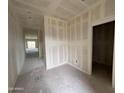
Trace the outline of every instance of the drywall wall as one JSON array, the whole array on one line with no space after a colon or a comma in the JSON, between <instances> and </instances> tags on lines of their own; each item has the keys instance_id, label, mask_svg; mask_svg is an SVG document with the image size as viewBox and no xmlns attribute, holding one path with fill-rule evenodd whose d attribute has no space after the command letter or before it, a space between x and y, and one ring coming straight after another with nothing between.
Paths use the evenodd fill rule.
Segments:
<instances>
[{"instance_id":1,"label":"drywall wall","mask_svg":"<svg viewBox=\"0 0 124 93\"><path fill-rule=\"evenodd\" d=\"M17 21L15 16L14 16L13 12L9 11L8 20L9 20L8 23L8 76L9 88L13 88L16 80L18 76L19 75L24 63L25 58L24 51L24 42L23 33L22 29ZM8 92L11 93L11 91Z\"/></svg>"},{"instance_id":2,"label":"drywall wall","mask_svg":"<svg viewBox=\"0 0 124 93\"><path fill-rule=\"evenodd\" d=\"M114 17L114 0L103 0L99 2L92 6L82 13L72 18L67 22L63 22L63 20L58 19L46 16L44 19L45 19L45 36L46 54L46 61L48 62L47 67L50 68L51 68L64 62L65 61L72 65L78 69L89 74L91 74L92 70L92 26L96 24L109 18ZM61 27L59 26L59 22L65 24L65 27ZM62 31L60 30L63 29ZM64 37L63 35L64 33ZM64 57L63 55L64 53ZM65 52L66 51L68 52Z\"/></svg>"},{"instance_id":3,"label":"drywall wall","mask_svg":"<svg viewBox=\"0 0 124 93\"><path fill-rule=\"evenodd\" d=\"M102 0L89 8L85 11L79 15L76 16L72 18L67 22L64 21L56 18L46 16L44 17L45 29L45 37L46 55L47 67L50 68L51 68L57 65L64 63L64 61L66 61L78 69L89 74L91 74L92 70L92 66L91 68L92 62L92 25L93 25L102 21L103 20L107 19L105 18L110 18L114 16L114 0ZM65 26L65 27L60 26L60 24L66 25ZM65 52L66 51L68 52Z\"/></svg>"},{"instance_id":4,"label":"drywall wall","mask_svg":"<svg viewBox=\"0 0 124 93\"><path fill-rule=\"evenodd\" d=\"M98 22L107 18L109 18L115 16L114 12L115 14L115 0L103 0L101 1L95 5L90 8L89 11L90 13L91 11L91 23L94 24Z\"/></svg>"},{"instance_id":5,"label":"drywall wall","mask_svg":"<svg viewBox=\"0 0 124 93\"><path fill-rule=\"evenodd\" d=\"M44 25L44 17L41 23L41 28L38 32L39 42L39 49L40 53L39 51L39 57L43 59L44 59L44 62L46 58L45 57L46 53L45 55L45 38ZM46 63L46 62L45 61L45 63Z\"/></svg>"},{"instance_id":6,"label":"drywall wall","mask_svg":"<svg viewBox=\"0 0 124 93\"><path fill-rule=\"evenodd\" d=\"M88 32L87 34L89 23L89 13L87 12L82 15L83 16L76 17L72 20L68 22L68 23L62 20L52 17L45 16L44 18L45 22L45 39L46 53L46 57L47 69L52 68L59 65L63 64L67 62L71 65L75 66L78 69L82 71L87 73L88 68L87 59L88 61L87 54L87 48ZM81 20L84 19L86 20Z\"/></svg>"},{"instance_id":7,"label":"drywall wall","mask_svg":"<svg viewBox=\"0 0 124 93\"><path fill-rule=\"evenodd\" d=\"M88 58L89 64L89 68L91 74L92 71L92 38L93 32L92 34L93 28L93 26L95 26L99 24L101 24L115 20L114 19L115 13L114 15L115 7L115 0L104 0L102 1L101 1L92 7L91 8L89 11L90 13L90 29L89 27L90 30L88 36L88 47L89 45L88 50L88 56L89 60Z\"/></svg>"},{"instance_id":8,"label":"drywall wall","mask_svg":"<svg viewBox=\"0 0 124 93\"><path fill-rule=\"evenodd\" d=\"M115 50L113 55L113 74L112 74L112 87L115 88ZM114 50L114 49L113 49Z\"/></svg>"},{"instance_id":9,"label":"drywall wall","mask_svg":"<svg viewBox=\"0 0 124 93\"><path fill-rule=\"evenodd\" d=\"M15 37L12 36L15 36L15 32L14 31L16 30L13 30L14 26L10 23L10 20L13 24L14 23L10 14L10 12L8 18L9 20L9 24L8 31L9 29L8 34L8 84L9 88L12 88L14 86L17 76L17 71L16 60L14 56L16 55L15 51L14 47L15 49Z\"/></svg>"},{"instance_id":10,"label":"drywall wall","mask_svg":"<svg viewBox=\"0 0 124 93\"><path fill-rule=\"evenodd\" d=\"M87 64L88 60L88 56L87 53L88 55L87 46L88 38L89 22L89 14L90 13L86 12L80 16L78 16L74 17L71 21L69 21L67 26L68 30L67 30L69 46L68 51L69 57L69 61L68 59L69 64L70 64L76 67L76 68L81 70L82 71L87 73L88 71L88 62Z\"/></svg>"},{"instance_id":11,"label":"drywall wall","mask_svg":"<svg viewBox=\"0 0 124 93\"><path fill-rule=\"evenodd\" d=\"M68 55L67 51L68 53L67 33L67 23L64 21L53 17L45 16L44 19L44 23L45 29L44 27L45 37L45 44L46 60L46 65L47 69L49 69L59 65L63 64L67 61Z\"/></svg>"},{"instance_id":12,"label":"drywall wall","mask_svg":"<svg viewBox=\"0 0 124 93\"><path fill-rule=\"evenodd\" d=\"M44 58L45 56L45 50L44 52L45 48L44 43L44 38L43 31L39 31L38 33L39 43L39 56L40 58Z\"/></svg>"},{"instance_id":13,"label":"drywall wall","mask_svg":"<svg viewBox=\"0 0 124 93\"><path fill-rule=\"evenodd\" d=\"M19 24L17 23L19 22L15 22L15 29L16 33L15 31L16 35L16 38L15 36L16 40L15 41L16 47L15 48L16 54L15 58L16 57L17 68L18 74L19 75L23 66L25 60L25 56L24 45L24 38L23 31Z\"/></svg>"},{"instance_id":14,"label":"drywall wall","mask_svg":"<svg viewBox=\"0 0 124 93\"><path fill-rule=\"evenodd\" d=\"M78 68L84 72L91 74L92 70L92 26L99 23L99 22L103 21L112 17L114 17L114 0L103 0L99 2L92 6L82 13L70 19L69 23L68 21L68 27L67 25L68 30L69 50L69 63L74 65L77 69Z\"/></svg>"},{"instance_id":15,"label":"drywall wall","mask_svg":"<svg viewBox=\"0 0 124 93\"><path fill-rule=\"evenodd\" d=\"M92 30L93 32L92 27L96 25L101 24L112 21L114 21L115 11L115 0L104 0L102 1L98 4L92 7L93 8L89 10L90 14L91 18L90 16L90 22L91 20L90 25L90 31L88 33L88 47L89 45L88 50L88 62L89 68L88 68L90 72L89 74L92 74L92 33L93 35ZM114 65L115 63L113 59L113 70L112 85L114 89L115 83L115 69ZM96 16L94 20L93 16ZM99 5L99 10L98 8ZM114 60L114 55L113 58Z\"/></svg>"}]
</instances>

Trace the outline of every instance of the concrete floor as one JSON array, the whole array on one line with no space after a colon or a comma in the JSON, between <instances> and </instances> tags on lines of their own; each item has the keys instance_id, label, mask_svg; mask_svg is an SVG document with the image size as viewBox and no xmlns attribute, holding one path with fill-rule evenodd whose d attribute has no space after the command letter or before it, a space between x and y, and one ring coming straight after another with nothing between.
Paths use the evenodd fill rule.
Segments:
<instances>
[{"instance_id":1,"label":"concrete floor","mask_svg":"<svg viewBox=\"0 0 124 93\"><path fill-rule=\"evenodd\" d=\"M26 48L26 56L27 58L38 57L39 55L39 53L38 48Z\"/></svg>"},{"instance_id":2,"label":"concrete floor","mask_svg":"<svg viewBox=\"0 0 124 93\"><path fill-rule=\"evenodd\" d=\"M93 77L95 77L101 79L101 81L106 82L106 84L110 85L111 87L112 83L112 66L110 66L102 64L94 63L93 66L93 72L92 73ZM103 77L104 77L104 78L103 79Z\"/></svg>"},{"instance_id":3,"label":"concrete floor","mask_svg":"<svg viewBox=\"0 0 124 93\"><path fill-rule=\"evenodd\" d=\"M41 59L37 57L32 57L34 58L27 57L25 61L25 63L21 72L21 75L26 74L28 72L30 72L36 68L44 67L45 65L44 59Z\"/></svg>"},{"instance_id":4,"label":"concrete floor","mask_svg":"<svg viewBox=\"0 0 124 93\"><path fill-rule=\"evenodd\" d=\"M30 72L29 71L24 73L18 77L15 87L16 88L20 88L20 90L13 91L13 93L114 93L114 89L112 89L111 84L106 82L109 82L103 77L99 77L99 75L93 74L92 76L86 75L88 74L83 73L69 65L63 65L59 67L46 71L45 68L46 67L42 65L42 66L36 68L32 68ZM36 63L38 62L33 62Z\"/></svg>"},{"instance_id":5,"label":"concrete floor","mask_svg":"<svg viewBox=\"0 0 124 93\"><path fill-rule=\"evenodd\" d=\"M31 53L26 53L26 57L29 58L34 58L39 56L39 52L33 52Z\"/></svg>"}]
</instances>

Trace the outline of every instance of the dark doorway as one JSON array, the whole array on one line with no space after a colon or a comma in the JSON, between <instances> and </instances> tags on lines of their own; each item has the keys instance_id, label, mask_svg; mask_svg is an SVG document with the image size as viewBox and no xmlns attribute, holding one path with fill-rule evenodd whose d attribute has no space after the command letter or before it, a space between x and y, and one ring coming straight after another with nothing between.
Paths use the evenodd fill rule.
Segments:
<instances>
[{"instance_id":1,"label":"dark doorway","mask_svg":"<svg viewBox=\"0 0 124 93\"><path fill-rule=\"evenodd\" d=\"M104 78L106 82L110 82L111 85L112 83L112 71L113 59L113 55L114 39L114 33L115 21L112 21L110 22L98 25L93 27L93 50L92 63L93 61L92 67L93 75L97 75L96 76L103 79Z\"/></svg>"}]
</instances>

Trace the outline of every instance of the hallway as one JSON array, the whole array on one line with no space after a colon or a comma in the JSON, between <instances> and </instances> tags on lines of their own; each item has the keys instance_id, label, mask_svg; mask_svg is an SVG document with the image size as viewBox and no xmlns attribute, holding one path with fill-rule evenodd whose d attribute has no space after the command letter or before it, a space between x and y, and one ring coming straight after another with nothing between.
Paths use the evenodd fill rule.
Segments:
<instances>
[{"instance_id":1,"label":"hallway","mask_svg":"<svg viewBox=\"0 0 124 93\"><path fill-rule=\"evenodd\" d=\"M44 59L41 59L37 57L27 57L25 61L25 62L24 66L21 72L21 76L22 75L26 73L30 72L37 68L42 67L43 67L44 69L45 65Z\"/></svg>"},{"instance_id":2,"label":"hallway","mask_svg":"<svg viewBox=\"0 0 124 93\"><path fill-rule=\"evenodd\" d=\"M114 93L114 89L112 89L111 84L107 83L108 81L103 77L98 77L97 74L96 74L92 76L87 75L78 70L71 66L67 64L61 66L47 71L45 70L45 66L43 62L43 61L40 60L35 58L36 59L27 59L24 65L23 74L18 77L15 87L18 88L22 88L22 90L16 90L12 92L15 93ZM39 64L39 65L37 64L38 62ZM40 62L42 63L39 63ZM30 63L32 64L29 64Z\"/></svg>"}]
</instances>

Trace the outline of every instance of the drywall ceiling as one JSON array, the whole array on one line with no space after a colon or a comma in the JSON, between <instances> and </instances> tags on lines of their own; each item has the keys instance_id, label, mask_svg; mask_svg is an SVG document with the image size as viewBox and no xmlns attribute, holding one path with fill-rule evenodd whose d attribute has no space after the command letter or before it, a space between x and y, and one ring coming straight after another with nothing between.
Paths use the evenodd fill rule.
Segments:
<instances>
[{"instance_id":1,"label":"drywall ceiling","mask_svg":"<svg viewBox=\"0 0 124 93\"><path fill-rule=\"evenodd\" d=\"M87 8L99 1L101 0L9 0L9 3L11 3L11 7L12 7L20 22L22 26L30 28L36 28L34 29L39 28L39 30L42 26L41 25L43 21L43 16L46 15L54 16L62 19L66 20L74 16L83 11Z\"/></svg>"}]
</instances>

